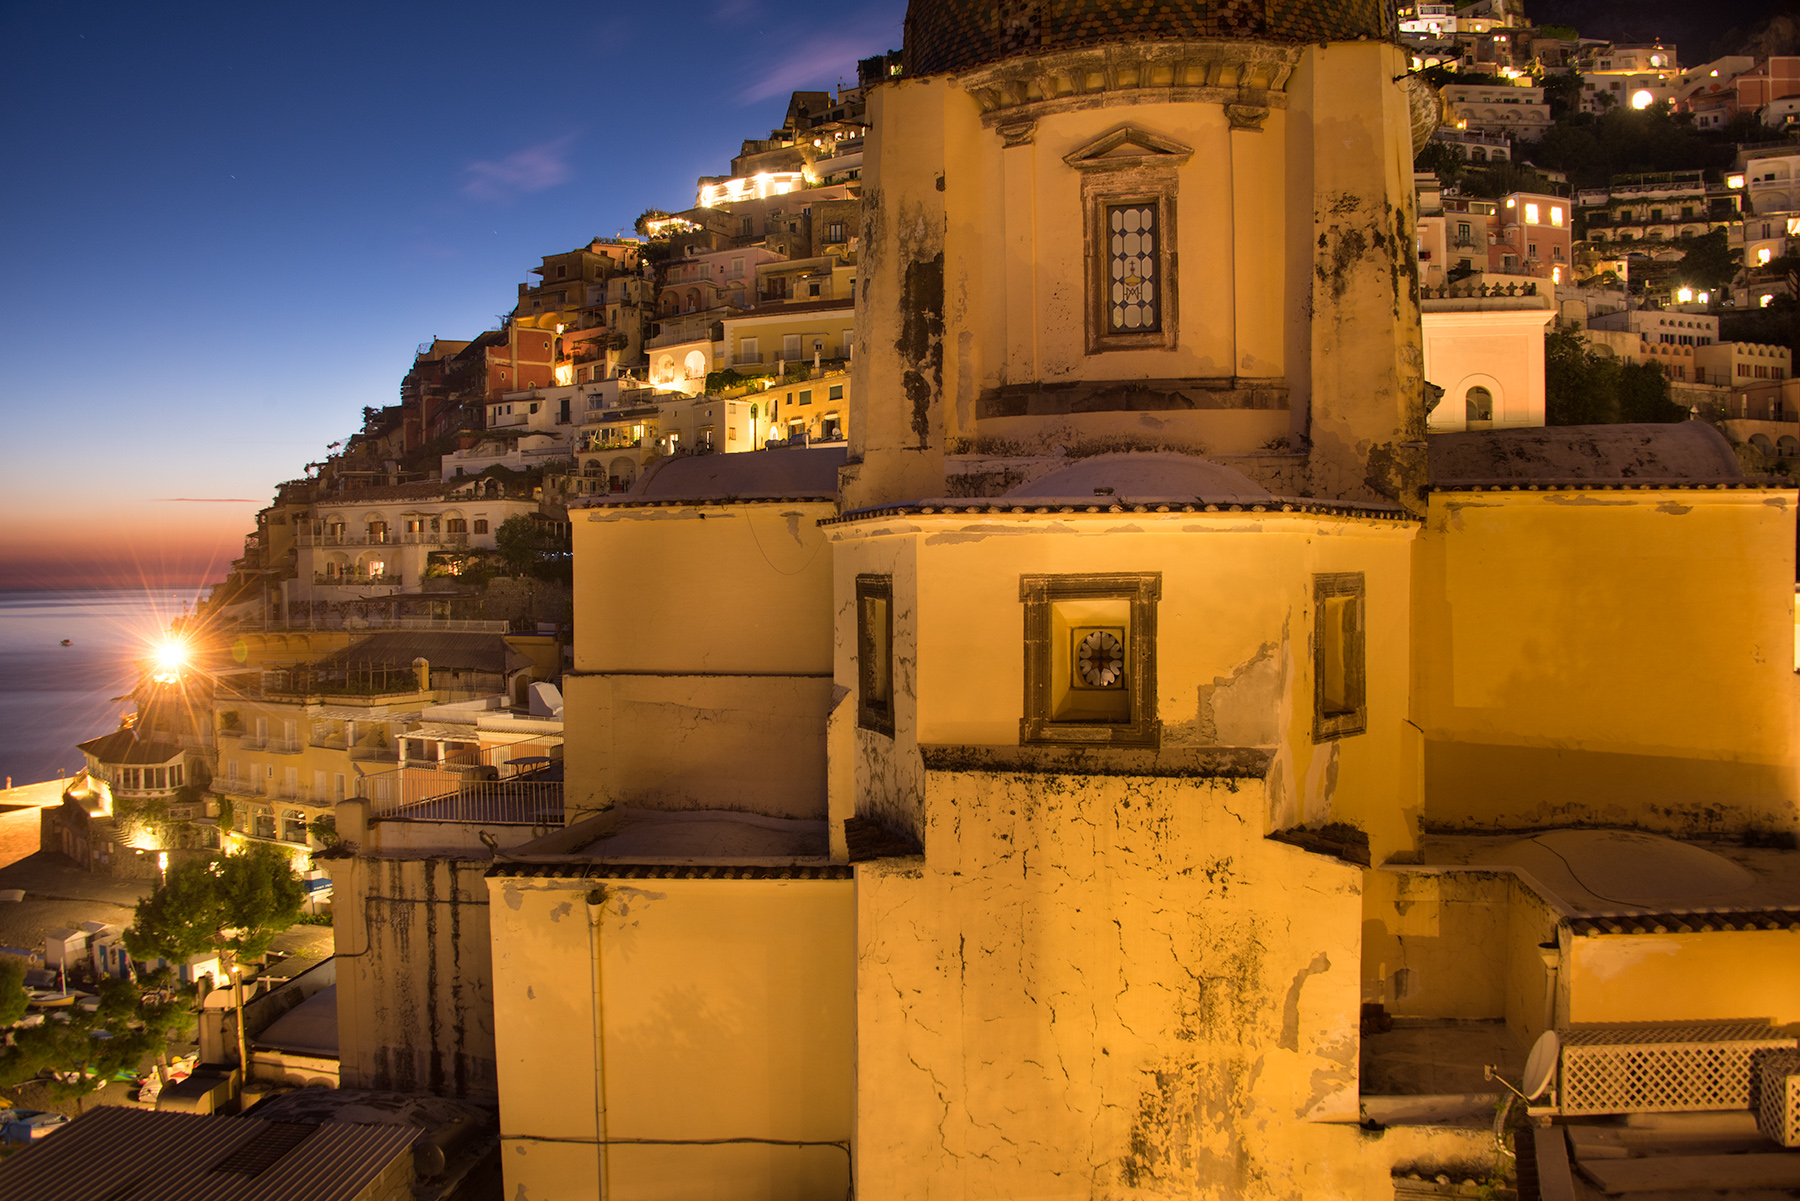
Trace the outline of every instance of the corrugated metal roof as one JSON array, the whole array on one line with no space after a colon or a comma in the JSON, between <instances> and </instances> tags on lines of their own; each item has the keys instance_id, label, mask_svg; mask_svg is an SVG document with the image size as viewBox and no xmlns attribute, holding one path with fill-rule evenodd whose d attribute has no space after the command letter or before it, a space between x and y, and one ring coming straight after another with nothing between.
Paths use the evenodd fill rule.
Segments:
<instances>
[{"instance_id":1,"label":"corrugated metal roof","mask_svg":"<svg viewBox=\"0 0 1800 1201\"><path fill-rule=\"evenodd\" d=\"M352 1201L400 1156L407 1156L420 1131L406 1126L367 1126L332 1123L312 1127L240 1117L158 1112L111 1106L94 1110L0 1164L0 1195L43 1201L333 1201Z\"/></svg>"}]
</instances>

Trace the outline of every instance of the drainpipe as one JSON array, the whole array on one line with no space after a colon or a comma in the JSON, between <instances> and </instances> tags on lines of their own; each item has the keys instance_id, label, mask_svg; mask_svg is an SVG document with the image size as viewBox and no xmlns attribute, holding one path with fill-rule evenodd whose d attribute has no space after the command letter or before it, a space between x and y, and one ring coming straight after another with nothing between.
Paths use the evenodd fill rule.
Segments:
<instances>
[{"instance_id":1,"label":"drainpipe","mask_svg":"<svg viewBox=\"0 0 1800 1201\"><path fill-rule=\"evenodd\" d=\"M245 1026L242 969L241 965L234 962L231 969L234 986L238 1050L240 1059L239 1112L242 1112L244 1098L250 1078L250 1062L247 1050L247 1034Z\"/></svg>"},{"instance_id":2,"label":"drainpipe","mask_svg":"<svg viewBox=\"0 0 1800 1201\"><path fill-rule=\"evenodd\" d=\"M600 933L606 895L605 888L596 888L587 893L586 906L590 929L590 947L593 1005L593 1070L595 1093L595 1125L596 1181L598 1201L609 1201L610 1188L607 1178L607 1134L604 1067L604 1033Z\"/></svg>"},{"instance_id":3,"label":"drainpipe","mask_svg":"<svg viewBox=\"0 0 1800 1201\"><path fill-rule=\"evenodd\" d=\"M1539 943L1538 949L1541 960L1546 970L1543 1025L1545 1030L1555 1030L1557 984L1562 953L1558 942Z\"/></svg>"}]
</instances>

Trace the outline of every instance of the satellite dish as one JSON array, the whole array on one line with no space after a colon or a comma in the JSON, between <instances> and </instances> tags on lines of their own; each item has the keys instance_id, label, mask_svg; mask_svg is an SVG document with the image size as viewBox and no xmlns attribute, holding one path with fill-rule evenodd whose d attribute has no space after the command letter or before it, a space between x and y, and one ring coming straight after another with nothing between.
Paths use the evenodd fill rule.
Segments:
<instances>
[{"instance_id":1,"label":"satellite dish","mask_svg":"<svg viewBox=\"0 0 1800 1201\"><path fill-rule=\"evenodd\" d=\"M1522 1090L1527 1100L1537 1100L1547 1090L1555 1074L1559 1060L1560 1046L1559 1038L1554 1030L1547 1030L1537 1040L1529 1053L1522 1079Z\"/></svg>"}]
</instances>

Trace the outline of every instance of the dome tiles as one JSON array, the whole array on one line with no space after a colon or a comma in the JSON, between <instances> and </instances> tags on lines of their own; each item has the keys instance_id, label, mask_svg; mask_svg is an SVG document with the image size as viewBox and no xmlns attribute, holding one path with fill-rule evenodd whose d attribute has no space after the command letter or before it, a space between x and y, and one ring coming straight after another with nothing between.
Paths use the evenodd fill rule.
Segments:
<instances>
[{"instance_id":1,"label":"dome tiles","mask_svg":"<svg viewBox=\"0 0 1800 1201\"><path fill-rule=\"evenodd\" d=\"M1142 0L1045 0L982 5L964 0L913 0L906 17L904 63L907 76L958 71L1015 56L1130 42L1171 42L1224 39L1288 43L1312 43L1368 39L1389 40L1394 36L1390 5L1381 0L1213 0L1207 3L1159 3Z\"/></svg>"}]
</instances>

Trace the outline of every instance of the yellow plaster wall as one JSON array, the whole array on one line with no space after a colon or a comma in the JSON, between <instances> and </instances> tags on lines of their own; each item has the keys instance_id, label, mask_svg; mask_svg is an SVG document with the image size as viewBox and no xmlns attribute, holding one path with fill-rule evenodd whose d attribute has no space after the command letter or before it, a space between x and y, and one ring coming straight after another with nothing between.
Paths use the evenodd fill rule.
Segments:
<instances>
[{"instance_id":1,"label":"yellow plaster wall","mask_svg":"<svg viewBox=\"0 0 1800 1201\"><path fill-rule=\"evenodd\" d=\"M784 817L825 817L825 725L832 679L832 559L816 521L835 512L831 505L809 503L587 511L574 519L576 632L575 669L565 675L565 811L574 819L616 802L660 808L737 808Z\"/></svg>"},{"instance_id":2,"label":"yellow plaster wall","mask_svg":"<svg viewBox=\"0 0 1800 1201\"><path fill-rule=\"evenodd\" d=\"M1370 1171L1370 1160L1388 1162L1400 1148L1371 1144L1357 1127L1360 870L1260 837L1265 794L1257 782L931 773L925 803L925 859L858 867L858 1197L1256 1197L1392 1195L1386 1170Z\"/></svg>"},{"instance_id":3,"label":"yellow plaster wall","mask_svg":"<svg viewBox=\"0 0 1800 1201\"><path fill-rule=\"evenodd\" d=\"M1436 1019L1491 1020L1506 1016L1507 956L1471 953L1472 949L1505 947L1510 923L1510 876L1498 873L1427 874L1377 870L1367 873L1362 941L1364 1000L1384 1005L1393 1016Z\"/></svg>"},{"instance_id":4,"label":"yellow plaster wall","mask_svg":"<svg viewBox=\"0 0 1800 1201\"><path fill-rule=\"evenodd\" d=\"M851 881L520 879L493 880L495 1007L506 1192L530 1197L592 1197L603 1173L604 1195L639 1198L842 1198L848 1183L848 1158L836 1147L674 1146L618 1142L628 1140L763 1138L834 1143L850 1136L854 1034L855 908Z\"/></svg>"},{"instance_id":5,"label":"yellow plaster wall","mask_svg":"<svg viewBox=\"0 0 1800 1201\"><path fill-rule=\"evenodd\" d=\"M1375 863L1412 844L1417 773L1416 744L1406 736L1409 523L1266 515L1131 515L1051 523L1013 519L915 518L907 522L870 523L839 551L839 684L855 688L853 582L858 571L896 572L896 744L891 752L880 736L861 736L869 750L864 780L874 780L875 808L891 803L900 826L916 829L916 819L899 819L918 787L906 764L912 744L1017 745L1023 705L1023 612L1017 580L1026 573L1162 572L1162 595L1157 614L1157 704L1165 746L1242 746L1270 748L1275 754L1262 830L1342 820L1369 833ZM1313 573L1365 572L1369 724L1364 734L1314 744L1311 643Z\"/></svg>"},{"instance_id":6,"label":"yellow plaster wall","mask_svg":"<svg viewBox=\"0 0 1800 1201\"><path fill-rule=\"evenodd\" d=\"M490 964L486 856L457 857L427 853L387 858L352 857L324 860L333 881L333 935L337 966L337 1012L342 1086L461 1096L492 1096L496 1092L492 971ZM339 815L347 831L366 807L353 801Z\"/></svg>"},{"instance_id":7,"label":"yellow plaster wall","mask_svg":"<svg viewBox=\"0 0 1800 1201\"><path fill-rule=\"evenodd\" d=\"M1554 982L1558 994L1553 1015L1546 1015L1546 986L1550 974L1539 946L1566 941L1566 929L1559 928L1560 914L1532 888L1515 877L1510 880L1505 946L1506 978L1504 988L1505 1016L1512 1031L1522 1044L1528 1046L1548 1028L1568 1024L1565 980L1559 964Z\"/></svg>"},{"instance_id":8,"label":"yellow plaster wall","mask_svg":"<svg viewBox=\"0 0 1800 1201\"><path fill-rule=\"evenodd\" d=\"M591 509L573 515L576 623L575 670L581 672L830 674L831 564L816 520L836 513L832 504L746 504L733 506ZM717 584L729 580L731 590L723 594Z\"/></svg>"},{"instance_id":9,"label":"yellow plaster wall","mask_svg":"<svg viewBox=\"0 0 1800 1201\"><path fill-rule=\"evenodd\" d=\"M1569 941L1568 1019L1573 1022L1672 1021L1767 1018L1778 1024L1800 1021L1800 933L1784 929L1769 931L1720 931L1690 934L1578 936Z\"/></svg>"},{"instance_id":10,"label":"yellow plaster wall","mask_svg":"<svg viewBox=\"0 0 1800 1201\"><path fill-rule=\"evenodd\" d=\"M828 677L756 675L624 675L566 676L565 705L565 810L571 821L615 803L658 809L733 809L791 818L824 818L826 811L825 727L833 682Z\"/></svg>"},{"instance_id":11,"label":"yellow plaster wall","mask_svg":"<svg viewBox=\"0 0 1800 1201\"><path fill-rule=\"evenodd\" d=\"M1415 570L1416 721L1424 730L1427 815L1436 824L1473 828L1529 827L1581 821L1631 824L1676 832L1741 829L1748 826L1794 829L1792 619L1793 499L1777 492L1688 490L1639 492L1433 493Z\"/></svg>"}]
</instances>

